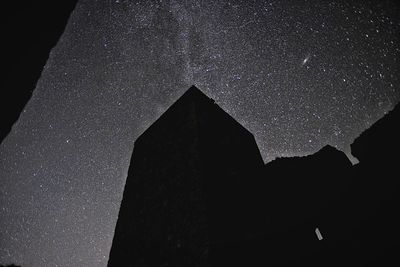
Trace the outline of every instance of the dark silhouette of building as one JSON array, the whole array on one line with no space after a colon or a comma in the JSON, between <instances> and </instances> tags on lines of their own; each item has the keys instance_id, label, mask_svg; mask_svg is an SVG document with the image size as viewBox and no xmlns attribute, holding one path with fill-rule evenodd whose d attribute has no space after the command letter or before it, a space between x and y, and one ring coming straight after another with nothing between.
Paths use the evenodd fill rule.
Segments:
<instances>
[{"instance_id":1,"label":"dark silhouette of building","mask_svg":"<svg viewBox=\"0 0 400 267\"><path fill-rule=\"evenodd\" d=\"M110 255L108 266L160 266L167 263L171 266L208 266L210 260L213 256L212 245L236 242L245 238L247 231L251 230L251 223L248 219L246 207L252 198L251 187L257 170L262 168L263 162L253 135L231 117L195 87L192 87L179 99L144 133L136 140L121 205Z\"/></svg>"},{"instance_id":2,"label":"dark silhouette of building","mask_svg":"<svg viewBox=\"0 0 400 267\"><path fill-rule=\"evenodd\" d=\"M351 210L351 218L355 225L353 231L354 239L357 239L363 253L367 259L368 266L400 266L400 259L397 254L400 250L400 218L399 214L400 192L399 163L400 141L400 107L398 104L395 108L365 131L351 144L352 154L360 160L360 163L353 167L353 172L354 182L349 190L357 193L349 195L347 208Z\"/></svg>"},{"instance_id":3,"label":"dark silhouette of building","mask_svg":"<svg viewBox=\"0 0 400 267\"><path fill-rule=\"evenodd\" d=\"M326 146L313 155L290 158L279 158L264 165L252 134L244 128L195 87L191 88L179 99L144 133L136 140L124 192L109 259L108 266L373 266L398 262L395 251L400 251L397 213L399 200L399 182L395 173L397 159L385 157L385 150L392 156L399 152L398 131L399 111L398 107L359 137L352 146L353 153L361 162L353 167L345 154L330 146ZM391 147L387 151L381 144Z\"/></svg>"},{"instance_id":4,"label":"dark silhouette of building","mask_svg":"<svg viewBox=\"0 0 400 267\"><path fill-rule=\"evenodd\" d=\"M303 157L279 158L265 165L262 176L261 185L257 187L260 195L264 197L263 203L264 211L261 215L269 217L269 223L264 226L266 233L256 246L265 251L269 251L269 258L263 258L260 252L254 264L261 262L267 266L303 266L329 266L327 261L330 257L328 247L336 246L336 253L345 248L345 240L339 240L337 233L339 227L343 233L346 229L340 219L342 198L346 195L346 190L350 184L349 173L352 165L345 154L330 146L325 146L315 154ZM316 228L321 232L323 239L319 240L315 232Z\"/></svg>"}]
</instances>

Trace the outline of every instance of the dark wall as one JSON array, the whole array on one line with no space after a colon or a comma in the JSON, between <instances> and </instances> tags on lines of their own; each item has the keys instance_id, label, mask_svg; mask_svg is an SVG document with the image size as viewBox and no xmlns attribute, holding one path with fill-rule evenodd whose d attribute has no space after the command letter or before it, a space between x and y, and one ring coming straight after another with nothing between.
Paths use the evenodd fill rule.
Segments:
<instances>
[{"instance_id":1,"label":"dark wall","mask_svg":"<svg viewBox=\"0 0 400 267\"><path fill-rule=\"evenodd\" d=\"M400 200L398 170L399 133L398 125L400 121L399 106L355 140L351 151L361 162L353 166L343 152L328 145L311 156L277 159L265 165L261 163L253 138L249 137L245 129L235 136L237 126L220 112L197 111L198 101L190 108L183 105L171 108L173 116L168 111L136 141L133 157L139 159L131 166L125 191L121 209L136 214L118 218L125 222L125 230L117 227L116 234L124 238L133 226L145 229L132 219L136 217L147 227L159 225L145 233L137 246L149 243L157 246L149 247L142 263L151 265L151 260L159 260L155 266L168 262L182 263L193 262L194 256L186 262L188 251L200 240L208 253L203 259L210 266L379 266L400 265L397 253L400 248L400 220L398 214ZM204 240L186 234L200 229L204 230ZM116 266L128 266L135 261L133 254L128 254L133 256ZM317 227L324 238L319 241L315 232ZM115 246L115 252L126 253L121 247ZM201 214L188 221L188 214ZM201 202L193 202L198 196ZM201 213L196 207L204 207ZM125 240L128 248L131 241ZM216 236L223 237L222 243ZM189 224L182 227L182 221Z\"/></svg>"},{"instance_id":2,"label":"dark wall","mask_svg":"<svg viewBox=\"0 0 400 267\"><path fill-rule=\"evenodd\" d=\"M191 88L136 140L124 192L110 255L108 266L140 266L144 264L151 266L206 266L208 261L216 255L210 244L224 244L243 239L246 232L249 228L246 208L252 193L244 188L255 180L255 170L262 168L263 162L255 141L253 135L244 128L197 89Z\"/></svg>"},{"instance_id":3,"label":"dark wall","mask_svg":"<svg viewBox=\"0 0 400 267\"><path fill-rule=\"evenodd\" d=\"M27 102L29 100L39 78L42 70L48 58L51 48L55 46L59 38L63 32L70 14L74 8L77 0L46 1L1 1L0 6L1 13L0 17L1 45L1 67L2 73L0 81L0 142L4 139L11 129L12 125L18 120L19 116Z\"/></svg>"}]
</instances>

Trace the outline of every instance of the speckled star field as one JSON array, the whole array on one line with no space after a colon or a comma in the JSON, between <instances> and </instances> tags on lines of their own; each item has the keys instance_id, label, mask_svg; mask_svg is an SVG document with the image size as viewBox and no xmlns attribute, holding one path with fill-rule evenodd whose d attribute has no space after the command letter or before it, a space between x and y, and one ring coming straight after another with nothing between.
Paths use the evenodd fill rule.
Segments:
<instances>
[{"instance_id":1,"label":"speckled star field","mask_svg":"<svg viewBox=\"0 0 400 267\"><path fill-rule=\"evenodd\" d=\"M194 84L255 135L256 140L265 161L281 156L305 155L315 152L328 143L349 154L349 146L357 136L399 102L400 9L395 1L214 1L208 0L166 1L83 0L78 3L58 44L52 51L31 99L12 130L0 146L0 263L14 263L26 266L106 266L134 140L153 122L186 90Z\"/></svg>"}]
</instances>

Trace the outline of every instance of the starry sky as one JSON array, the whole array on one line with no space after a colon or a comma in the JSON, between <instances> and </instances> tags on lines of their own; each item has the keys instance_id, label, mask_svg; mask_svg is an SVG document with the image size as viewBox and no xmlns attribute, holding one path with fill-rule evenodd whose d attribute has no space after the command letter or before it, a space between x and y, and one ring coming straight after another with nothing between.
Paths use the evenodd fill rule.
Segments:
<instances>
[{"instance_id":1,"label":"starry sky","mask_svg":"<svg viewBox=\"0 0 400 267\"><path fill-rule=\"evenodd\" d=\"M317 151L326 144L330 144L350 155L349 145L361 132L394 107L400 100L399 76L400 70L400 10L395 1L322 1L316 0L264 1L161 0L157 1L83 0L78 2L58 43L52 50L31 98L10 133L0 146L0 263L14 263L28 266L106 266L133 145L136 138L193 84L205 93L233 117L253 133L265 162L280 156L306 155Z\"/></svg>"}]
</instances>

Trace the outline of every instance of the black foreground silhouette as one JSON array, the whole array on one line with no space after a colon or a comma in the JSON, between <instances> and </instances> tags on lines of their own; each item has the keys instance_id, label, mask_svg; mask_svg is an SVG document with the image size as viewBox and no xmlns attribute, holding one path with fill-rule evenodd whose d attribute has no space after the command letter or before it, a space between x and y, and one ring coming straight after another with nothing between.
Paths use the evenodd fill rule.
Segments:
<instances>
[{"instance_id":1,"label":"black foreground silhouette","mask_svg":"<svg viewBox=\"0 0 400 267\"><path fill-rule=\"evenodd\" d=\"M280 158L264 165L253 135L237 122L194 86L193 86L136 140L120 209L109 259L108 266L307 266L374 266L399 265L399 259L396 255L400 247L399 219L397 215L399 199L399 181L396 167L400 133L397 127L399 120L399 110L398 106L354 141L351 151L361 162L353 167L345 154L330 146L326 146L316 153L307 157Z\"/></svg>"}]
</instances>

